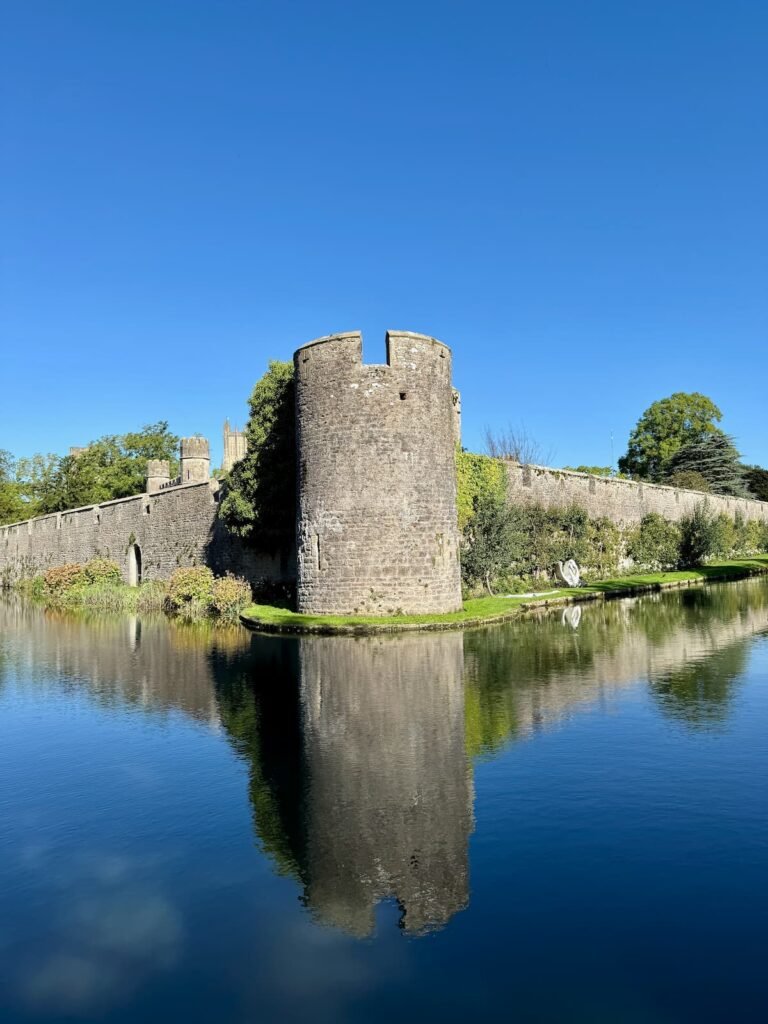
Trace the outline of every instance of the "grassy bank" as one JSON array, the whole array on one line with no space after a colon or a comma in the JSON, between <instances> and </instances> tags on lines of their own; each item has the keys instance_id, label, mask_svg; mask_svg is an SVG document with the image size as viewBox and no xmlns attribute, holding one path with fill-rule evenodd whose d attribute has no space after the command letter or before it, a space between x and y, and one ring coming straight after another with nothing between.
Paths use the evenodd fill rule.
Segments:
<instances>
[{"instance_id":1,"label":"grassy bank","mask_svg":"<svg viewBox=\"0 0 768 1024\"><path fill-rule=\"evenodd\" d=\"M739 559L714 561L696 569L642 574L606 579L573 589L555 589L534 598L525 596L473 598L465 601L460 611L433 615L400 615L387 617L303 615L274 605L251 605L241 614L241 620L247 627L259 631L277 633L364 634L422 629L433 630L467 627L502 621L516 616L529 609L553 604L568 603L632 595L643 592L720 580L735 580L768 572L768 555L758 555Z\"/></svg>"}]
</instances>

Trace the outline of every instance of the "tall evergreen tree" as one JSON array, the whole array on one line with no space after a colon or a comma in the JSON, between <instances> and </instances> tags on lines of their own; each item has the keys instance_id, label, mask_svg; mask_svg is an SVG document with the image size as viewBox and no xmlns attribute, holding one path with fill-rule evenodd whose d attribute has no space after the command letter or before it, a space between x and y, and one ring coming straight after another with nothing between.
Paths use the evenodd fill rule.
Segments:
<instances>
[{"instance_id":1,"label":"tall evergreen tree","mask_svg":"<svg viewBox=\"0 0 768 1024\"><path fill-rule=\"evenodd\" d=\"M740 456L732 438L718 431L714 433L709 433L683 446L670 460L669 467L670 476L677 479L681 473L697 472L706 480L712 493L740 496L748 496L744 468L740 462Z\"/></svg>"},{"instance_id":2,"label":"tall evergreen tree","mask_svg":"<svg viewBox=\"0 0 768 1024\"><path fill-rule=\"evenodd\" d=\"M747 466L745 469L745 480L751 497L768 502L768 470L758 466Z\"/></svg>"}]
</instances>

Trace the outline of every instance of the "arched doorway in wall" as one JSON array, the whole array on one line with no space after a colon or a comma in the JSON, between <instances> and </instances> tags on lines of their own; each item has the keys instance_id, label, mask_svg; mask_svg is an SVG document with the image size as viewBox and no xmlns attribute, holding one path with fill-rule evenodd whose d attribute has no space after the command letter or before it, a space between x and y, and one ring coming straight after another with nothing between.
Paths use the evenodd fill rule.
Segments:
<instances>
[{"instance_id":1,"label":"arched doorway in wall","mask_svg":"<svg viewBox=\"0 0 768 1024\"><path fill-rule=\"evenodd\" d=\"M141 583L142 577L142 568L141 551L138 545L134 543L129 546L128 553L128 586L137 586Z\"/></svg>"}]
</instances>

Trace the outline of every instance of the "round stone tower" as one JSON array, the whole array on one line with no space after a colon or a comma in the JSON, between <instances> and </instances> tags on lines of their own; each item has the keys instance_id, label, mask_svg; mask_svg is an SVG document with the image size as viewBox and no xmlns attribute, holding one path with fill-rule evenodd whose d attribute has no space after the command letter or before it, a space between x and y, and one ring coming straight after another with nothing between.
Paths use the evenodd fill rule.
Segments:
<instances>
[{"instance_id":1,"label":"round stone tower","mask_svg":"<svg viewBox=\"0 0 768 1024\"><path fill-rule=\"evenodd\" d=\"M156 493L164 487L170 486L170 469L168 460L149 459L147 463L147 493Z\"/></svg>"},{"instance_id":2,"label":"round stone tower","mask_svg":"<svg viewBox=\"0 0 768 1024\"><path fill-rule=\"evenodd\" d=\"M454 429L450 349L433 338L406 332L387 332L387 365L363 365L361 333L331 335L305 345L295 353L298 469L297 538L297 595L299 612L348 614L437 613L457 610L461 605L456 496Z\"/></svg>"},{"instance_id":3,"label":"round stone tower","mask_svg":"<svg viewBox=\"0 0 768 1024\"><path fill-rule=\"evenodd\" d=\"M181 438L180 447L180 484L208 481L210 477L210 453L208 440L199 436Z\"/></svg>"}]
</instances>

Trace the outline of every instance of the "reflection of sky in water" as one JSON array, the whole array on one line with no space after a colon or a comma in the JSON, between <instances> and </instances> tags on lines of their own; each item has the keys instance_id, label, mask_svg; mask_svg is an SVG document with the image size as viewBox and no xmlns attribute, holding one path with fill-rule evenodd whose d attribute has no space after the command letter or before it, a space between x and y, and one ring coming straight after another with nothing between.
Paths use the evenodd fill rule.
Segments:
<instances>
[{"instance_id":1,"label":"reflection of sky in water","mask_svg":"<svg viewBox=\"0 0 768 1024\"><path fill-rule=\"evenodd\" d=\"M51 926L55 939L51 951L35 957L36 962L21 971L21 994L25 1002L41 1012L78 1013L102 1010L123 999L133 990L144 984L151 975L174 967L181 953L183 930L178 913L162 895L132 882L130 875L110 881L93 878L74 888L81 889L81 896L70 890L60 906L51 906Z\"/></svg>"},{"instance_id":2,"label":"reflection of sky in water","mask_svg":"<svg viewBox=\"0 0 768 1024\"><path fill-rule=\"evenodd\" d=\"M767 834L763 753L768 707L768 584L764 583L560 610L540 621L435 637L286 641L178 630L162 621L75 623L0 611L0 1014L3 1024L41 1020L168 1021L506 1019L513 1003L520 1019L673 1021L748 1019L763 984L760 921L768 917L764 883Z\"/></svg>"}]
</instances>

